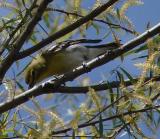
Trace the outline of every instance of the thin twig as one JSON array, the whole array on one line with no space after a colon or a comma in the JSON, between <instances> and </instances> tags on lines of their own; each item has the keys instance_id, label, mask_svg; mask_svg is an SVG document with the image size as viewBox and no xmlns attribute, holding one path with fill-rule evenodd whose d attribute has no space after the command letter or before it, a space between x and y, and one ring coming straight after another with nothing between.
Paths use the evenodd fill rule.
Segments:
<instances>
[{"instance_id":1,"label":"thin twig","mask_svg":"<svg viewBox=\"0 0 160 139\"><path fill-rule=\"evenodd\" d=\"M115 137L124 129L129 125L130 125L130 122L128 122L124 124L119 128L118 127L118 131L117 129L114 134L113 133L112 137L109 137L109 139L117 138Z\"/></svg>"},{"instance_id":2,"label":"thin twig","mask_svg":"<svg viewBox=\"0 0 160 139\"><path fill-rule=\"evenodd\" d=\"M89 87L94 89L96 91L101 91L106 90L110 88L116 88L120 86L121 85L121 81L111 81L113 82L98 84L99 85L94 85L79 87L74 87L64 86L60 86L57 91L57 92L64 93L76 93L74 94L79 93L87 93L88 91L88 89ZM140 78L136 78L131 81L132 80L126 80L123 82L123 86L127 87L132 85L138 81L139 79ZM144 83L146 84L150 82L151 81L160 81L160 76L155 76L151 78L148 78L150 77L145 78ZM52 91L50 87L48 90L45 91L48 92Z\"/></svg>"},{"instance_id":3,"label":"thin twig","mask_svg":"<svg viewBox=\"0 0 160 139\"><path fill-rule=\"evenodd\" d=\"M95 115L89 120L85 123L90 123L92 121L102 113L112 106L118 102L123 98L126 96L122 96L120 97L110 104L105 107L99 112Z\"/></svg>"},{"instance_id":4,"label":"thin twig","mask_svg":"<svg viewBox=\"0 0 160 139\"><path fill-rule=\"evenodd\" d=\"M17 53L16 60L17 60L21 59L30 55L44 47L54 41L69 33L73 31L82 25L86 23L91 20L92 20L97 16L103 12L108 8L118 1L119 0L110 0L108 1L104 4L98 7L94 10L92 11L87 15L77 20L77 21L55 33L47 38L43 40L34 46L25 50L24 51L19 53L18 55Z\"/></svg>"},{"instance_id":5,"label":"thin twig","mask_svg":"<svg viewBox=\"0 0 160 139\"><path fill-rule=\"evenodd\" d=\"M132 34L137 34L136 31L132 30L129 29L118 24L116 24L102 20L103 19L95 19L97 18L93 19L93 21L95 21L103 23L117 28L120 28L126 31L127 32L131 33ZM53 8L47 8L47 10L52 11L54 11L66 14L67 15L73 15L77 17L84 17L84 16L77 13L71 12L66 11L64 10Z\"/></svg>"}]
</instances>

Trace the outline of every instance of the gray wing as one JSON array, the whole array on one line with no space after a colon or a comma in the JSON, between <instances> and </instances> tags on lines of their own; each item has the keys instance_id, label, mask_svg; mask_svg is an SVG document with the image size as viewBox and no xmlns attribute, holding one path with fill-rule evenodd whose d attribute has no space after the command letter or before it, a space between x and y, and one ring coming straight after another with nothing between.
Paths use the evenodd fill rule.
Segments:
<instances>
[{"instance_id":1,"label":"gray wing","mask_svg":"<svg viewBox=\"0 0 160 139\"><path fill-rule=\"evenodd\" d=\"M79 58L78 57L84 60L85 61L91 60L92 59L100 55L105 53L106 51L115 49L119 47L119 44L115 42L112 42L110 43L98 45L82 45L78 44L70 45L67 43L66 44L64 43L59 44L51 46L48 50L43 53L46 54L56 54L61 52L71 55L73 55L73 59L75 57Z\"/></svg>"}]
</instances>

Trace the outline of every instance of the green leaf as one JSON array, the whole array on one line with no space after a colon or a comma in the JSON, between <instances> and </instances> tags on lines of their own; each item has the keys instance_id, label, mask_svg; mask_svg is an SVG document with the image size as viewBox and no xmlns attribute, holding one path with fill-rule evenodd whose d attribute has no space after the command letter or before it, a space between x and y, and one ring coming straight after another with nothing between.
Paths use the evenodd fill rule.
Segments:
<instances>
[{"instance_id":1,"label":"green leaf","mask_svg":"<svg viewBox=\"0 0 160 139\"><path fill-rule=\"evenodd\" d=\"M60 23L59 23L61 19L61 15L58 15L60 16L56 16L54 19L54 22L52 26L53 26L50 30L49 34L52 34L56 32L58 28Z\"/></svg>"},{"instance_id":2,"label":"green leaf","mask_svg":"<svg viewBox=\"0 0 160 139\"><path fill-rule=\"evenodd\" d=\"M78 11L81 7L80 8L81 4L81 0L74 0L73 2L75 3L73 4L76 11Z\"/></svg>"},{"instance_id":3,"label":"green leaf","mask_svg":"<svg viewBox=\"0 0 160 139\"><path fill-rule=\"evenodd\" d=\"M124 83L124 79L123 74L122 74L118 71L116 71L118 77L120 82L123 83Z\"/></svg>"},{"instance_id":4,"label":"green leaf","mask_svg":"<svg viewBox=\"0 0 160 139\"><path fill-rule=\"evenodd\" d=\"M103 122L101 114L99 117L99 131L100 137L103 137Z\"/></svg>"},{"instance_id":5,"label":"green leaf","mask_svg":"<svg viewBox=\"0 0 160 139\"><path fill-rule=\"evenodd\" d=\"M89 92L88 93L91 98L93 102L96 106L99 110L101 106L101 105L100 101L101 103L101 101L100 97L94 89L90 88L89 87Z\"/></svg>"},{"instance_id":6,"label":"green leaf","mask_svg":"<svg viewBox=\"0 0 160 139\"><path fill-rule=\"evenodd\" d=\"M16 80L15 79L17 86L18 84L19 89L22 89L20 90L24 92L25 91L24 87L19 83L21 82L19 82Z\"/></svg>"},{"instance_id":7,"label":"green leaf","mask_svg":"<svg viewBox=\"0 0 160 139\"><path fill-rule=\"evenodd\" d=\"M148 50L148 46L146 42L143 46L142 44L139 48L133 50L126 53L125 56L132 54L138 53L143 51ZM160 44L160 36L156 36L158 37L153 38L153 45L155 43L156 44Z\"/></svg>"},{"instance_id":8,"label":"green leaf","mask_svg":"<svg viewBox=\"0 0 160 139\"><path fill-rule=\"evenodd\" d=\"M118 10L116 10L118 18L121 19L120 12L118 8L116 9Z\"/></svg>"},{"instance_id":9,"label":"green leaf","mask_svg":"<svg viewBox=\"0 0 160 139\"><path fill-rule=\"evenodd\" d=\"M142 56L136 57L131 60L136 60L143 59L148 57L148 55L144 55Z\"/></svg>"},{"instance_id":10,"label":"green leaf","mask_svg":"<svg viewBox=\"0 0 160 139\"><path fill-rule=\"evenodd\" d=\"M158 57L157 60L157 66L160 67L160 57Z\"/></svg>"},{"instance_id":11,"label":"green leaf","mask_svg":"<svg viewBox=\"0 0 160 139\"><path fill-rule=\"evenodd\" d=\"M99 24L97 24L93 22L92 21L92 25L95 30L96 30L96 33L98 36L99 32L100 27L97 25Z\"/></svg>"},{"instance_id":12,"label":"green leaf","mask_svg":"<svg viewBox=\"0 0 160 139\"><path fill-rule=\"evenodd\" d=\"M111 87L109 82L107 80L107 85L109 89L110 100L112 104L114 101L114 95L112 87ZM113 106L112 105L112 107L113 107Z\"/></svg>"},{"instance_id":13,"label":"green leaf","mask_svg":"<svg viewBox=\"0 0 160 139\"><path fill-rule=\"evenodd\" d=\"M44 22L49 29L50 26L49 17L49 13L47 11L43 17L44 21Z\"/></svg>"},{"instance_id":14,"label":"green leaf","mask_svg":"<svg viewBox=\"0 0 160 139\"><path fill-rule=\"evenodd\" d=\"M141 46L140 47L140 48L135 49L126 53L125 56L127 56L133 54L138 53L142 51L148 50L148 48L146 44Z\"/></svg>"},{"instance_id":15,"label":"green leaf","mask_svg":"<svg viewBox=\"0 0 160 139\"><path fill-rule=\"evenodd\" d=\"M124 68L120 67L121 71L127 76L132 83L134 83L134 80L130 73L127 72Z\"/></svg>"},{"instance_id":16,"label":"green leaf","mask_svg":"<svg viewBox=\"0 0 160 139\"><path fill-rule=\"evenodd\" d=\"M72 135L72 139L76 139L75 134L75 130L73 128Z\"/></svg>"}]
</instances>

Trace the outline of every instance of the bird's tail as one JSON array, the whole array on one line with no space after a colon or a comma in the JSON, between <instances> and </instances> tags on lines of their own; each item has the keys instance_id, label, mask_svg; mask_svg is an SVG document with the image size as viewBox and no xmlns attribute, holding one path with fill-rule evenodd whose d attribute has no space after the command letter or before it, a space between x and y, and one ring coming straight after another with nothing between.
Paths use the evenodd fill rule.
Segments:
<instances>
[{"instance_id":1,"label":"bird's tail","mask_svg":"<svg viewBox=\"0 0 160 139\"><path fill-rule=\"evenodd\" d=\"M120 44L116 42L112 42L110 43L104 44L93 46L86 46L88 49L88 58L91 59L92 59L107 52L109 50L113 50L118 48L119 46L120 48Z\"/></svg>"}]
</instances>

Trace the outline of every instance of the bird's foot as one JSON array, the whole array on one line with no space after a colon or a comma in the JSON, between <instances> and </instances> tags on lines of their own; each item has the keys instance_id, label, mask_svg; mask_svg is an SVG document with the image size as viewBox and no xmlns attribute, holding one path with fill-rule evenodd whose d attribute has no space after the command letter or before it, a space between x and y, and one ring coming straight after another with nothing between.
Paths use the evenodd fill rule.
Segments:
<instances>
[{"instance_id":1,"label":"bird's foot","mask_svg":"<svg viewBox=\"0 0 160 139\"><path fill-rule=\"evenodd\" d=\"M90 72L91 70L91 69L88 65L87 63L83 62L82 65L86 72Z\"/></svg>"}]
</instances>

